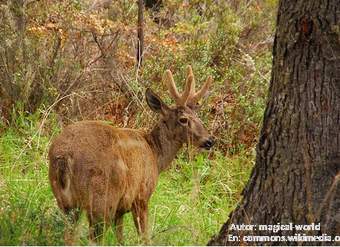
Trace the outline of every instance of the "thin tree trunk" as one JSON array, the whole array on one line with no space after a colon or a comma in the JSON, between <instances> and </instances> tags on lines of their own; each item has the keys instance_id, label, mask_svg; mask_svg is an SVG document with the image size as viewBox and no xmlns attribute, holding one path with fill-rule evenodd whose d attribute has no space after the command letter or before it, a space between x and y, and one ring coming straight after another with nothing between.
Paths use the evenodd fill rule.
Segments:
<instances>
[{"instance_id":1,"label":"thin tree trunk","mask_svg":"<svg viewBox=\"0 0 340 247\"><path fill-rule=\"evenodd\" d=\"M293 236L297 234L305 234L311 236L326 234L330 236L340 235L340 5L339 0L316 1L296 0L281 0L279 6L275 39L273 51L273 66L267 106L257 149L256 163L249 181L243 192L243 199L234 211L230 215L228 220L221 229L219 234L210 241L208 245L263 244L309 244L319 244L336 245L340 242L277 241L253 242L246 242L242 236L250 235L257 236ZM321 224L321 230L300 231L296 229L282 230L276 233L269 230L259 230L259 225L274 225L279 224ZM258 225L253 231L238 231L232 229L233 224L238 225L243 224ZM231 235L239 236L239 239L232 239Z\"/></svg>"},{"instance_id":2,"label":"thin tree trunk","mask_svg":"<svg viewBox=\"0 0 340 247\"><path fill-rule=\"evenodd\" d=\"M25 42L25 34L26 22L24 4L24 0L13 0L8 2L9 8L13 17L13 20L15 24L16 38L14 43L11 48L9 46L6 52L7 56L7 65L10 69L10 73L14 73L8 77L8 81L3 84L10 86L6 88L6 93L10 95L11 99L10 99L13 103L20 98L21 91L21 87L13 82L14 79L13 76L17 69L17 66L24 67L27 59L26 49Z\"/></svg>"},{"instance_id":3,"label":"thin tree trunk","mask_svg":"<svg viewBox=\"0 0 340 247\"><path fill-rule=\"evenodd\" d=\"M137 60L138 66L141 66L142 64L143 55L144 43L144 20L143 11L144 7L143 0L138 0L138 35L137 54Z\"/></svg>"}]
</instances>

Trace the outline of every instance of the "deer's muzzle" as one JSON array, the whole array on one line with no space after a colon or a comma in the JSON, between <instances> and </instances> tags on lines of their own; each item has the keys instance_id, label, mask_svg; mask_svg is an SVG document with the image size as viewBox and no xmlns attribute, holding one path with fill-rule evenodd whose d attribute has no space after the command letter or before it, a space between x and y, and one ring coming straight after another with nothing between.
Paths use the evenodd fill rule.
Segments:
<instances>
[{"instance_id":1,"label":"deer's muzzle","mask_svg":"<svg viewBox=\"0 0 340 247\"><path fill-rule=\"evenodd\" d=\"M212 136L210 136L207 140L206 139L200 147L206 149L206 150L210 150L213 146L215 143L215 138Z\"/></svg>"}]
</instances>

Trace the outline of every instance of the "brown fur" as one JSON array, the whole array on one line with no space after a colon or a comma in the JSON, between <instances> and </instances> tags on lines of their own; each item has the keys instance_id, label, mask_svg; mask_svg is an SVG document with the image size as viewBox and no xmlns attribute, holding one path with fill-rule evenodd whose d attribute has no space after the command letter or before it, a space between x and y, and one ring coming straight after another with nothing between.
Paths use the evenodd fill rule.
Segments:
<instances>
[{"instance_id":1,"label":"brown fur","mask_svg":"<svg viewBox=\"0 0 340 247\"><path fill-rule=\"evenodd\" d=\"M126 212L132 212L137 231L142 234L144 240L148 241L147 224L148 202L156 186L159 173L168 168L179 150L184 143L191 143L197 146L202 146L211 138L194 111L187 106L178 106L171 108L167 106L151 91L147 92L147 100L149 105L153 110L161 113L162 117L152 130L148 133L139 130L115 128L99 121L83 121L66 127L59 136L54 139L49 151L49 158L50 162L49 173L50 182L59 207L67 214L73 214L73 221L77 221L80 210L86 211L90 227L90 239L97 239L103 232L103 223L108 224L115 223L118 242L122 242L123 216Z\"/></svg>"}]
</instances>

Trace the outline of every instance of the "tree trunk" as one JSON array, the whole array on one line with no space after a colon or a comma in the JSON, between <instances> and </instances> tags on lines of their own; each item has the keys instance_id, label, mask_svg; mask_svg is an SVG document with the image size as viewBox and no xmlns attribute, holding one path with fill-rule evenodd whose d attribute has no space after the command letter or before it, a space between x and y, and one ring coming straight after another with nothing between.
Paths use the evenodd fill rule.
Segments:
<instances>
[{"instance_id":1,"label":"tree trunk","mask_svg":"<svg viewBox=\"0 0 340 247\"><path fill-rule=\"evenodd\" d=\"M137 34L138 38L137 49L137 65L139 68L142 64L143 55L144 41L144 18L143 14L144 6L143 0L138 0L138 27Z\"/></svg>"},{"instance_id":2,"label":"tree trunk","mask_svg":"<svg viewBox=\"0 0 340 247\"><path fill-rule=\"evenodd\" d=\"M243 192L243 199L231 214L218 235L210 241L209 245L269 244L274 245L318 244L337 245L340 241L311 241L304 239L287 239L291 236L305 235L312 236L320 236L324 234L331 236L340 235L340 5L339 0L296 0L281 0L279 6L276 32L273 51L273 66L267 106L257 149L256 163L248 183ZM293 223L293 227L279 230L276 234L271 230L260 229L259 225L277 225ZM308 231L299 231L295 226L299 224L309 225L313 223L321 225L321 229L315 228ZM252 231L235 231L235 226L243 223L256 225ZM249 242L247 236L282 236L276 239L261 238L261 242ZM234 239L231 235L238 236Z\"/></svg>"}]
</instances>

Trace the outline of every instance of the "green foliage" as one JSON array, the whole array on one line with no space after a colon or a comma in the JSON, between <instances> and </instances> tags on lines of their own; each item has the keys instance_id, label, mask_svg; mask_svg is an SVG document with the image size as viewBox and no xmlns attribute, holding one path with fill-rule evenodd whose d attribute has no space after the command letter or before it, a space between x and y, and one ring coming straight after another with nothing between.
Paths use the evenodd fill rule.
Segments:
<instances>
[{"instance_id":1,"label":"green foliage","mask_svg":"<svg viewBox=\"0 0 340 247\"><path fill-rule=\"evenodd\" d=\"M256 2L249 4L245 1L239 1L233 5L225 2L218 4L210 4L208 0L202 15L197 12L202 3L190 1L189 6L185 7L178 5L176 11L182 15L180 21L175 22L171 28L158 30L158 44L152 44L156 52L149 54L145 60L141 75L141 80L146 82L163 96L169 104L171 101L161 82L163 72L167 69L171 69L178 87L183 88L185 80L185 68L188 64L192 65L198 87L204 82L209 74L215 78L210 97L202 102L201 114L203 121L211 126L213 121L212 131L218 138L219 149L226 153L242 152L252 148L256 141L264 110L266 93L270 75L271 61L271 51L268 45L271 41L273 26L273 1L264 2L260 4ZM168 8L175 5L177 1L170 1Z\"/></svg>"},{"instance_id":2,"label":"green foliage","mask_svg":"<svg viewBox=\"0 0 340 247\"><path fill-rule=\"evenodd\" d=\"M53 199L47 178L46 150L49 140L46 136L39 134L39 122L36 121L41 118L38 113L30 116L16 116L16 120L12 128L8 128L2 135L0 139L0 203L0 245L25 245L62 244L62 236L60 232L63 228L63 222L59 212Z\"/></svg>"}]
</instances>

